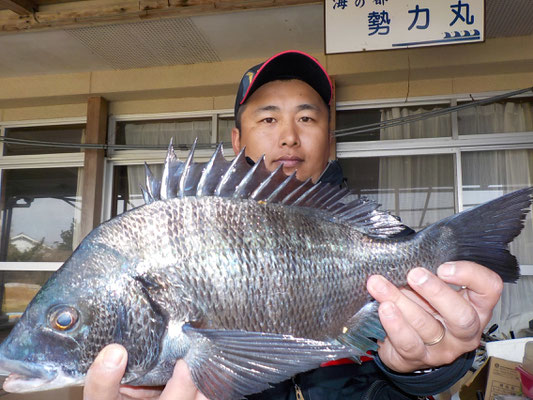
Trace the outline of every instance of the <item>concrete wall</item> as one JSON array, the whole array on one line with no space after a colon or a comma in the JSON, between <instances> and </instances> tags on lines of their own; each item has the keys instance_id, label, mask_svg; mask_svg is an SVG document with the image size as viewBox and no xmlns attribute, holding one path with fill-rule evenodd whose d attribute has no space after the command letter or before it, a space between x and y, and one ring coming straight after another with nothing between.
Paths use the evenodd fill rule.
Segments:
<instances>
[{"instance_id":1,"label":"concrete wall","mask_svg":"<svg viewBox=\"0 0 533 400\"><path fill-rule=\"evenodd\" d=\"M96 71L83 73L21 77L0 79L0 122L84 116L86 112L86 101L89 95L101 95L110 101L110 114L122 114L174 112L232 108L236 89L241 76L248 67L262 61L261 59L247 59L238 61L114 71ZM335 77L337 88L337 101L396 98L512 90L533 85L533 36L490 39L484 43L362 53L332 55L314 54L325 66L329 74Z\"/></svg>"}]
</instances>

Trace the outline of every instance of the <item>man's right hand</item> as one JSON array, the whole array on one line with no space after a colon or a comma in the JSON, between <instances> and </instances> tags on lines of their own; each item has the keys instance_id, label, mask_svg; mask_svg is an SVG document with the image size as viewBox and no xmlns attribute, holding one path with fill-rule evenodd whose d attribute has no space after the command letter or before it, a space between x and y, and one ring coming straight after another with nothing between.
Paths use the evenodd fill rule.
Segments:
<instances>
[{"instance_id":1,"label":"man's right hand","mask_svg":"<svg viewBox=\"0 0 533 400\"><path fill-rule=\"evenodd\" d=\"M156 388L121 385L120 382L124 374L127 363L127 353L123 346L115 344L107 346L101 351L88 371L85 383L84 392L84 400L172 400L176 399L189 400L209 400L197 390L193 382L188 368L185 362L181 360L177 362L172 378L168 381L166 386L161 390Z\"/></svg>"}]
</instances>

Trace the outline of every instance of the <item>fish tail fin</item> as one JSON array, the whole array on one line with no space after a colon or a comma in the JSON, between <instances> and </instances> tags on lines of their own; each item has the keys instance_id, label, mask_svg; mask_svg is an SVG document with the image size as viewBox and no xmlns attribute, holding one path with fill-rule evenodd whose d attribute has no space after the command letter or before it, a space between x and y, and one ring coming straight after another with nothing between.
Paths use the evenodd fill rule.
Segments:
<instances>
[{"instance_id":1,"label":"fish tail fin","mask_svg":"<svg viewBox=\"0 0 533 400\"><path fill-rule=\"evenodd\" d=\"M441 237L445 243L452 243L452 246L441 246L437 251L437 256L439 263L462 260L471 261L484 265L499 274L504 282L516 282L520 275L517 259L508 251L508 245L521 231L524 226L524 221L532 203L533 187L528 187L505 195L440 221L421 231L425 237Z\"/></svg>"}]
</instances>

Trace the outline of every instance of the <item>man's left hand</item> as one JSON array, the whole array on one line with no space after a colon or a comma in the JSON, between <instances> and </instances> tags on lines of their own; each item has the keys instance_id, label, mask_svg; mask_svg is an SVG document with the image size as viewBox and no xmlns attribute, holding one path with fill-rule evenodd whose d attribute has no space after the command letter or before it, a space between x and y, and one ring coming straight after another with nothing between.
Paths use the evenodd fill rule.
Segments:
<instances>
[{"instance_id":1,"label":"man's left hand","mask_svg":"<svg viewBox=\"0 0 533 400\"><path fill-rule=\"evenodd\" d=\"M387 334L378 351L380 358L389 368L398 372L407 372L449 364L461 355L478 347L483 330L490 320L493 309L500 297L503 287L503 282L497 274L487 268L472 262L458 261L444 264L439 267L436 275L422 268L416 268L410 271L407 278L411 290L398 288L381 276L376 275L369 278L367 288L370 294L380 303L379 314L381 322ZM448 284L457 285L461 290L452 289Z\"/></svg>"}]
</instances>

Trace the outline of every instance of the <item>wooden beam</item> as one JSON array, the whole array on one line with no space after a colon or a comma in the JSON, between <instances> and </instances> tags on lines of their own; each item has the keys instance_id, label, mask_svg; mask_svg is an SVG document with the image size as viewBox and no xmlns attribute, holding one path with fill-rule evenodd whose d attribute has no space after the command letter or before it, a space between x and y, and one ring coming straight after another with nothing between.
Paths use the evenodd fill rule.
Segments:
<instances>
[{"instance_id":1,"label":"wooden beam","mask_svg":"<svg viewBox=\"0 0 533 400\"><path fill-rule=\"evenodd\" d=\"M82 196L81 229L81 237L84 237L101 222L103 181L105 157L105 153L103 149L85 149ZM85 143L96 144L105 144L107 130L108 104L107 100L102 97L91 97L88 99L87 112L87 122L85 136Z\"/></svg>"},{"instance_id":2,"label":"wooden beam","mask_svg":"<svg viewBox=\"0 0 533 400\"><path fill-rule=\"evenodd\" d=\"M6 33L32 30L61 28L62 29L74 28L115 23L137 22L141 20L167 18L230 12L258 9L313 4L323 4L321 0L183 0L88 0L82 1L56 4L48 6L42 6L40 10L25 18L18 16L8 17L0 15L0 33Z\"/></svg>"},{"instance_id":3,"label":"wooden beam","mask_svg":"<svg viewBox=\"0 0 533 400\"><path fill-rule=\"evenodd\" d=\"M29 0L0 0L0 8L5 8L10 10L21 16L26 15L30 15L34 12L37 11L38 7L33 1Z\"/></svg>"}]
</instances>

